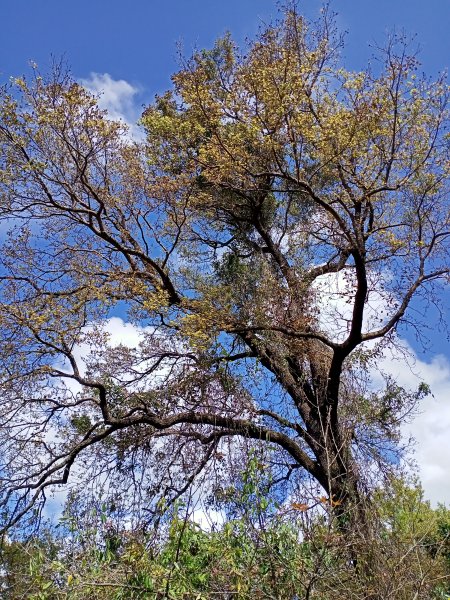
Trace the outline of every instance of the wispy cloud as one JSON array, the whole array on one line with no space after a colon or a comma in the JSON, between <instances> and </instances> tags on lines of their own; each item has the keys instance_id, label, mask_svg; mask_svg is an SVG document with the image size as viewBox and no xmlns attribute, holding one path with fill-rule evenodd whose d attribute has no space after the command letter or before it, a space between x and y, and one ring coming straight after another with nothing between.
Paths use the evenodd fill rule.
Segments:
<instances>
[{"instance_id":1,"label":"wispy cloud","mask_svg":"<svg viewBox=\"0 0 450 600\"><path fill-rule=\"evenodd\" d=\"M129 129L131 139L138 139L143 135L137 124L141 111L141 107L137 100L140 92L139 87L133 85L127 81L122 79L117 80L112 78L110 74L106 73L96 73L92 72L88 78L80 80L80 83L87 89L99 97L98 103L101 108L107 111L110 118L114 120L119 120L126 124Z\"/></svg>"}]
</instances>

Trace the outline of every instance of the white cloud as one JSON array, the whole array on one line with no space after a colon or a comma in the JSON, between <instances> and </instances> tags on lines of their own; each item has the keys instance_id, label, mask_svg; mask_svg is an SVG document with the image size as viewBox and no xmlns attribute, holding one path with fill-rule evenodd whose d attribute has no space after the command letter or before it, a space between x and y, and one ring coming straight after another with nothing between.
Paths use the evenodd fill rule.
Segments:
<instances>
[{"instance_id":1,"label":"white cloud","mask_svg":"<svg viewBox=\"0 0 450 600\"><path fill-rule=\"evenodd\" d=\"M110 348L116 347L120 345L126 348L131 349L137 348L142 342L145 334L153 331L149 328L139 327L131 323L124 322L120 317L112 317L104 321L89 324L84 327L82 333L82 338L75 346L72 351L73 357L81 374L86 375L86 362L93 351L98 350L98 335L102 334L106 337L102 340ZM73 379L65 379L66 387L74 394L81 392L83 388L80 384ZM69 364L68 360L64 358L60 358L53 364L63 372L71 373L72 369Z\"/></svg>"},{"instance_id":2,"label":"white cloud","mask_svg":"<svg viewBox=\"0 0 450 600\"><path fill-rule=\"evenodd\" d=\"M95 327L105 332L108 337L108 346L113 347L120 345L130 349L135 348L143 341L143 337L146 331L149 332L153 329L139 327L118 317L111 317L105 321L96 323ZM73 354L78 363L82 364L83 359L88 355L91 349L88 343L90 334L94 332L94 325L87 325L83 331L87 342L79 343L74 349Z\"/></svg>"},{"instance_id":3,"label":"white cloud","mask_svg":"<svg viewBox=\"0 0 450 600\"><path fill-rule=\"evenodd\" d=\"M416 388L420 381L424 381L431 387L432 395L422 400L418 408L418 413L410 422L403 425L402 432L405 441L412 437L415 441L414 446L414 457L417 464L418 474L422 483L426 497L435 505L440 502L450 506L450 361L442 355L435 356L428 361L419 359L405 342L401 342L411 355L411 361L405 361L405 354L393 351L385 351L384 356L380 363L380 369L391 375L398 384L406 388Z\"/></svg>"},{"instance_id":4,"label":"white cloud","mask_svg":"<svg viewBox=\"0 0 450 600\"><path fill-rule=\"evenodd\" d=\"M101 329L107 336L107 346L111 348L121 346L131 349L137 348L143 341L145 334L151 332L152 328L139 327L118 317L112 317L107 320L86 326L83 331L84 340L73 348L73 355L82 374L86 371L85 362L93 348L90 344L90 337L94 335L95 331ZM61 516L71 488L76 486L79 479L83 474L83 468L76 461L71 470L71 477L68 486L58 487L52 489L44 508L44 516L56 522ZM82 392L82 386L73 379L65 379L66 389L75 395ZM50 442L58 439L58 432L54 427L49 426L46 433L46 440ZM66 360L61 360L54 365L68 374L71 370ZM104 483L105 477L101 477L99 481Z\"/></svg>"},{"instance_id":5,"label":"white cloud","mask_svg":"<svg viewBox=\"0 0 450 600\"><path fill-rule=\"evenodd\" d=\"M450 362L447 357L440 355L421 360L405 340L397 339L396 347L384 348L377 362L379 371L391 376L397 384L408 390L416 390L420 382L428 384L433 395L423 399L417 409L417 415L402 426L402 434L404 442L412 439L413 456L417 466L417 472L424 488L425 496L434 505L440 502L450 505ZM351 301L354 288L351 281L342 273L319 277L316 284L317 302L320 326L337 342L343 341L348 333L352 307ZM381 326L388 317L388 295L383 289L383 282L378 274L378 281L370 282L370 291L364 317L364 329L368 331ZM379 374L373 373L374 383L383 383ZM366 348L374 347L376 342L366 343Z\"/></svg>"},{"instance_id":6,"label":"white cloud","mask_svg":"<svg viewBox=\"0 0 450 600\"><path fill-rule=\"evenodd\" d=\"M349 332L352 318L353 302L356 285L354 274L350 271L341 271L335 274L328 274L318 277L313 285L316 293L316 301L319 312L319 325L336 342L343 342ZM368 331L379 328L388 318L387 309L389 300L388 295L383 289L383 283L379 274L373 275L369 274L369 289L364 313L363 330Z\"/></svg>"},{"instance_id":7,"label":"white cloud","mask_svg":"<svg viewBox=\"0 0 450 600\"><path fill-rule=\"evenodd\" d=\"M416 389L421 381L429 384L433 395L422 400L416 416L402 426L402 433L404 441L414 438L414 458L417 464L417 472L424 488L425 496L434 505L440 502L450 505L450 364L446 357L439 355L427 360L419 358L405 340L398 340L397 348L386 348L377 362L379 371L392 376L399 385L407 389ZM136 349L150 329L136 326L117 317L112 317L102 324L108 335L108 346L113 347L119 345L132 349ZM202 508L197 507L192 518L204 528L212 527L207 522L208 518L220 524L220 514L210 514ZM86 338L86 342L77 346L74 353L81 365L91 349ZM333 302L337 302L345 312L342 300L332 294L328 298L328 310L333 313ZM376 298L376 311L382 307L382 295ZM381 378L374 372L374 383L381 383ZM88 339L93 326L89 326L85 330ZM79 387L69 382L69 387L75 392ZM321 302L325 304L323 296ZM161 373L165 374L164 367Z\"/></svg>"},{"instance_id":8,"label":"white cloud","mask_svg":"<svg viewBox=\"0 0 450 600\"><path fill-rule=\"evenodd\" d=\"M125 123L129 129L131 139L138 139L143 135L136 123L140 116L141 109L136 101L136 97L139 93L139 88L122 79L118 80L113 79L110 74L106 73L101 74L97 73L91 73L88 79L80 79L80 83L91 92L99 96L98 104L101 109L107 110L109 117L114 120L119 120Z\"/></svg>"},{"instance_id":9,"label":"white cloud","mask_svg":"<svg viewBox=\"0 0 450 600\"><path fill-rule=\"evenodd\" d=\"M416 389L421 381L430 385L433 396L426 397L418 407L417 415L402 426L402 434L405 441L414 438L414 457L417 464L418 474L424 488L426 498L435 505L440 502L450 504L450 361L440 354L428 360L421 360L405 340L399 340L397 348L385 349L378 362L378 368L383 372L392 376L399 385L407 389ZM106 328L110 336L109 341L110 346L121 344L130 348L137 347L145 333L145 329L125 322L121 318L113 317L107 321ZM368 321L383 307L382 294L374 294L372 308L369 312ZM202 509L196 511L194 518L201 526L207 527ZM84 355L85 349L79 348L80 356Z\"/></svg>"}]
</instances>

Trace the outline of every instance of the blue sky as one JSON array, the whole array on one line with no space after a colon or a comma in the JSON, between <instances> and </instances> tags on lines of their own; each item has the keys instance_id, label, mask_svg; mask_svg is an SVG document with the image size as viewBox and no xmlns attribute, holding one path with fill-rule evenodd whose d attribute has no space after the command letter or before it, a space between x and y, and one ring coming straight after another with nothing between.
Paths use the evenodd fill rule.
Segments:
<instances>
[{"instance_id":1,"label":"blue sky","mask_svg":"<svg viewBox=\"0 0 450 600\"><path fill-rule=\"evenodd\" d=\"M73 2L49 0L0 0L2 31L0 38L0 82L27 72L29 60L36 61L42 71L48 70L53 56L57 59L64 58L75 76L95 90L104 89L108 108L132 121L139 116L140 107L170 86L170 75L177 69L177 43L181 43L187 56L194 48L210 47L217 37L229 30L238 43L242 44L246 37L253 37L259 27L269 22L277 13L275 0L175 0L164 2L149 0L110 1L80 0ZM382 44L387 32L395 28L416 36L416 42L421 48L420 58L425 72L432 76L450 67L450 0L334 0L332 7L338 14L338 26L347 33L343 57L344 66L351 69L363 69L372 52L369 43ZM450 424L449 388L450 384L450 349L444 335L435 331L430 338L430 348L426 355L422 355L413 337L406 334L406 338L417 354L416 370L433 384L437 404L424 407L424 418L410 430L421 443L418 453L425 475L431 482L432 495L437 496L441 478L449 480L443 497L450 503L450 468L443 468ZM303 0L299 9L309 17L317 15L321 4L318 0ZM405 384L411 381L410 370L401 364L394 369L390 363L392 374ZM448 358L435 358L438 353ZM431 312L428 321L434 322Z\"/></svg>"},{"instance_id":2,"label":"blue sky","mask_svg":"<svg viewBox=\"0 0 450 600\"><path fill-rule=\"evenodd\" d=\"M229 30L238 41L254 34L260 24L267 23L276 13L275 0L174 0L163 2L152 0L109 1L83 0L64 2L57 0L1 0L0 15L3 24L0 42L0 71L2 78L20 74L26 69L28 60L34 59L44 71L49 64L51 53L57 57L64 55L77 77L85 77L91 72L108 73L114 78L139 83L150 97L156 92L166 89L170 74L176 66L176 42L182 41L187 53L195 46L205 47L211 45L216 37ZM422 58L425 70L432 74L447 67L450 61L450 37L447 32L450 22L450 2L445 0L333 0L333 9L339 14L338 21L341 29L348 31L345 54L349 67L362 67L370 52L368 42L375 40L382 43L386 30L396 27L417 35L422 47ZM304 0L299 7L308 16L317 15L321 3L316 0Z\"/></svg>"}]
</instances>

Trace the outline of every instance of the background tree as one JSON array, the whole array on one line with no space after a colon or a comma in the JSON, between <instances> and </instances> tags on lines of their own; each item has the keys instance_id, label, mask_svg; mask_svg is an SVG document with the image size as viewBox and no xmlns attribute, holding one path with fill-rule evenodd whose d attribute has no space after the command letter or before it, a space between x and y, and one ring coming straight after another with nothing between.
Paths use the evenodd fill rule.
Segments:
<instances>
[{"instance_id":1,"label":"background tree","mask_svg":"<svg viewBox=\"0 0 450 600\"><path fill-rule=\"evenodd\" d=\"M227 502L227 509L235 513L221 528L205 531L190 519L191 501L173 506L164 527L148 533L126 529L119 507L100 502L94 503L83 494L71 497L59 528L44 532L26 542L9 542L2 548L0 586L5 600L26 598L52 600L69 598L73 600L110 599L213 598L217 597L250 600L257 598L337 600L348 597L365 600L369 597L386 600L445 600L449 589L449 511L441 507L433 511L423 499L420 488L395 479L382 490L377 490L372 520L378 534L360 544L359 555L361 561L370 560L375 566L369 577L360 569L356 571L348 560L349 540L330 513L327 518L313 509L297 503L287 504L273 513L276 502L266 489L268 471L255 455L237 480L245 486L242 491L234 490Z\"/></svg>"},{"instance_id":2,"label":"background tree","mask_svg":"<svg viewBox=\"0 0 450 600\"><path fill-rule=\"evenodd\" d=\"M212 50L196 53L173 78L174 89L155 100L142 114L145 142L131 142L122 124L108 120L90 93L58 70L47 80L36 73L31 84L18 78L15 91L3 90L0 126L0 197L5 236L1 258L1 340L2 500L6 526L19 522L57 484L97 482L127 498L129 512L142 519L142 511L158 507L161 494L170 503L205 473L220 479L233 468L233 455L250 441L270 447L274 481L311 481L323 488L344 523L369 492L370 461L386 466L402 417L428 389L409 394L387 378L385 389L373 390L368 369L385 346L392 343L414 297L438 298L440 284L448 278L448 202L447 89L442 79L434 83L416 74L417 62L400 39L392 39L380 54L382 61L360 73L347 72L337 64L341 43L327 9L317 23L309 24L293 10L286 11L281 22L266 29L242 56L226 36ZM126 313L142 336L136 347L108 345L108 316Z\"/></svg>"}]
</instances>

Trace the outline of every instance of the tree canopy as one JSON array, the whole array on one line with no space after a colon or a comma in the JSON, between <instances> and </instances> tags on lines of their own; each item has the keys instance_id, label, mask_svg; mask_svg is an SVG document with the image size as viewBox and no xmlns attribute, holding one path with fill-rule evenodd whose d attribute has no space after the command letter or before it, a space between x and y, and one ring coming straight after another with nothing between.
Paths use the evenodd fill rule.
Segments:
<instances>
[{"instance_id":1,"label":"tree canopy","mask_svg":"<svg viewBox=\"0 0 450 600\"><path fill-rule=\"evenodd\" d=\"M378 389L370 379L370 369L403 322L418 326L409 309L414 297L437 302L442 284L448 280L448 90L443 78L433 82L418 73L418 63L401 38L392 38L365 72L349 72L340 65L341 40L327 9L317 23L309 23L290 8L279 22L265 29L242 54L227 35L212 50L196 52L173 77L173 87L144 110L141 121L143 139L131 140L124 126L98 108L98 99L58 68L48 78L35 71L31 82L21 78L3 89L0 118L0 213L3 242L0 264L1 499L5 528L38 510L48 492L61 483L88 486L92 481L127 498L129 513L143 520L182 494L205 473L216 488L236 467L240 452L248 445L265 446L274 484L295 487L310 481L324 490L328 502L344 520L353 506L362 506L371 488L370 478L389 467L403 416L428 390L424 384L416 391L404 390L388 377ZM133 347L109 344L108 324L118 315L131 321L141 340Z\"/></svg>"}]
</instances>

